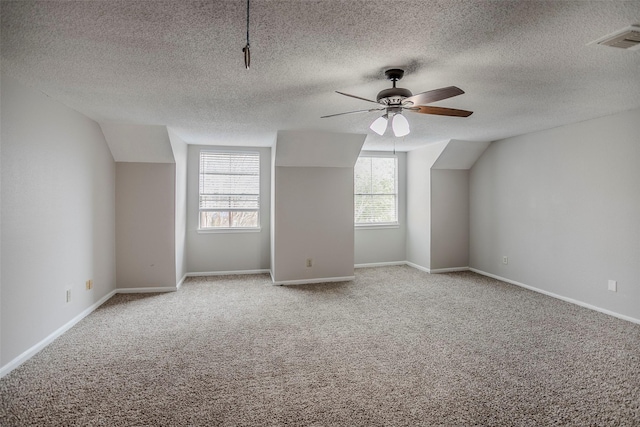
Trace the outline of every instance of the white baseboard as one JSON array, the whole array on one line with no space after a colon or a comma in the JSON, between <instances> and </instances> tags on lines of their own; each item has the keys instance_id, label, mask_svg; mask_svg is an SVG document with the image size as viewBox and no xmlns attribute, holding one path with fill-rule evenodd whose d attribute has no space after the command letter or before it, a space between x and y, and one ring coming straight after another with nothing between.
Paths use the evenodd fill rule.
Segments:
<instances>
[{"instance_id":1,"label":"white baseboard","mask_svg":"<svg viewBox=\"0 0 640 427\"><path fill-rule=\"evenodd\" d=\"M467 266L465 267L460 267L446 268L434 269L430 269L430 273L445 273L456 272L469 271L469 267Z\"/></svg>"},{"instance_id":2,"label":"white baseboard","mask_svg":"<svg viewBox=\"0 0 640 427\"><path fill-rule=\"evenodd\" d=\"M431 273L431 271L429 268L421 266L417 264L407 261L406 260L406 265L407 265L413 268L429 273Z\"/></svg>"},{"instance_id":3,"label":"white baseboard","mask_svg":"<svg viewBox=\"0 0 640 427\"><path fill-rule=\"evenodd\" d=\"M84 318L91 313L105 302L116 294L116 290L113 290L69 321L36 344L21 354L5 365L0 368L0 379L18 367L44 348L53 341L71 328Z\"/></svg>"},{"instance_id":4,"label":"white baseboard","mask_svg":"<svg viewBox=\"0 0 640 427\"><path fill-rule=\"evenodd\" d=\"M383 262L371 263L355 264L354 267L355 269L362 268L380 267L389 266L398 266L405 265L408 263L405 261L394 261L392 262Z\"/></svg>"},{"instance_id":5,"label":"white baseboard","mask_svg":"<svg viewBox=\"0 0 640 427\"><path fill-rule=\"evenodd\" d=\"M471 269L467 266L461 267L441 268L437 269L432 269L425 267L419 265L408 261L404 263L409 266L417 269L431 274L446 273L457 272L468 271Z\"/></svg>"},{"instance_id":6,"label":"white baseboard","mask_svg":"<svg viewBox=\"0 0 640 427\"><path fill-rule=\"evenodd\" d=\"M0 379L26 361L80 321L117 293L139 293L162 292L173 292L178 290L187 277L250 274L259 274L270 273L273 285L292 285L349 281L354 280L355 276L338 277L315 279L284 281L276 282L270 270L255 270L187 273L175 287L118 288L112 291L86 309L45 338L0 368ZM361 264L356 265L355 268L377 267L399 265L406 265L428 273L440 273L460 271L470 271L543 294L549 296L634 323L640 324L640 319L638 319L585 303L581 301L566 297L480 270L474 268L464 267L440 269L431 269L406 261L396 262Z\"/></svg>"},{"instance_id":7,"label":"white baseboard","mask_svg":"<svg viewBox=\"0 0 640 427\"><path fill-rule=\"evenodd\" d=\"M539 293L567 302L612 316L624 320L634 323L640 324L640 319L638 319L595 306L578 300L560 295L534 287L523 283L473 268L469 268L470 271L505 282Z\"/></svg>"},{"instance_id":8,"label":"white baseboard","mask_svg":"<svg viewBox=\"0 0 640 427\"><path fill-rule=\"evenodd\" d=\"M116 293L124 294L127 293L153 293L170 292L174 292L178 290L178 286L171 286L167 287L148 287L126 288L117 288Z\"/></svg>"},{"instance_id":9,"label":"white baseboard","mask_svg":"<svg viewBox=\"0 0 640 427\"><path fill-rule=\"evenodd\" d=\"M355 280L355 276L347 276L343 277L334 277L326 278L306 279L297 280L281 281L275 282L272 276L273 285L289 285L312 284L319 283L342 282L351 281Z\"/></svg>"},{"instance_id":10,"label":"white baseboard","mask_svg":"<svg viewBox=\"0 0 640 427\"><path fill-rule=\"evenodd\" d=\"M118 288L110 292L62 326L8 363L0 368L0 379L10 372L18 367L36 354L84 318L90 314L116 294L123 293L146 293L173 292L177 291L184 279L175 287L150 287L128 288Z\"/></svg>"},{"instance_id":11,"label":"white baseboard","mask_svg":"<svg viewBox=\"0 0 640 427\"><path fill-rule=\"evenodd\" d=\"M242 275L261 274L265 274L270 273L270 269L256 269L254 270L243 270L221 271L199 272L194 272L186 273L184 277L202 277L208 276L231 275Z\"/></svg>"},{"instance_id":12,"label":"white baseboard","mask_svg":"<svg viewBox=\"0 0 640 427\"><path fill-rule=\"evenodd\" d=\"M186 279L187 278L187 274L185 274L177 284L175 288L179 290L182 285Z\"/></svg>"},{"instance_id":13,"label":"white baseboard","mask_svg":"<svg viewBox=\"0 0 640 427\"><path fill-rule=\"evenodd\" d=\"M110 292L106 295L49 335L0 368L0 379L18 367L40 351L84 318L117 293L144 293L175 292L180 288L187 277L226 275L255 274L270 273L270 270L259 270L229 271L221 272L203 272L187 273L175 287L148 287L126 288L118 288ZM297 281L299 284L304 283L311 283L354 280L354 276L349 277L321 279L314 281ZM289 282L283 282L277 284L296 284L294 280Z\"/></svg>"}]
</instances>

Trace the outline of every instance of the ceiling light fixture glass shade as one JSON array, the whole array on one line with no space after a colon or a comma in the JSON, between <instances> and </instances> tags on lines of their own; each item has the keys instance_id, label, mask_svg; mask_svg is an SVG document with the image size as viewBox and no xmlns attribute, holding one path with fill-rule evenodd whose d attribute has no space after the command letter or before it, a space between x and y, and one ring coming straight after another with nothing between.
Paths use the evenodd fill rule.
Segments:
<instances>
[{"instance_id":1,"label":"ceiling light fixture glass shade","mask_svg":"<svg viewBox=\"0 0 640 427\"><path fill-rule=\"evenodd\" d=\"M377 119L371 124L370 129L382 136L385 132L387 128L388 122L388 115L386 114Z\"/></svg>"},{"instance_id":2,"label":"ceiling light fixture glass shade","mask_svg":"<svg viewBox=\"0 0 640 427\"><path fill-rule=\"evenodd\" d=\"M408 121L402 114L394 114L392 121L392 128L395 136L400 137L404 136L410 133L410 129Z\"/></svg>"}]
</instances>

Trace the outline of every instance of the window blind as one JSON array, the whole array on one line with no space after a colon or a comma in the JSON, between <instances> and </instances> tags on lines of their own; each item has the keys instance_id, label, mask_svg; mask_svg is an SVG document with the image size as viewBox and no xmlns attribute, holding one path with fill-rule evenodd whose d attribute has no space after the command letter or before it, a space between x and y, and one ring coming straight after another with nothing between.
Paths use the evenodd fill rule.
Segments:
<instances>
[{"instance_id":1,"label":"window blind","mask_svg":"<svg viewBox=\"0 0 640 427\"><path fill-rule=\"evenodd\" d=\"M230 152L200 151L199 200L199 210L237 212L259 210L260 168L258 152Z\"/></svg>"}]
</instances>

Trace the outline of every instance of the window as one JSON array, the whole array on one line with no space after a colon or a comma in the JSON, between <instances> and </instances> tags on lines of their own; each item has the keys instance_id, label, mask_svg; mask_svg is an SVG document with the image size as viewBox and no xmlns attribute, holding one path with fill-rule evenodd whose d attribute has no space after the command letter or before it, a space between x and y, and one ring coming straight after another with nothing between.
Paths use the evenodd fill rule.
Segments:
<instances>
[{"instance_id":1,"label":"window","mask_svg":"<svg viewBox=\"0 0 640 427\"><path fill-rule=\"evenodd\" d=\"M397 224L397 157L360 156L357 161L354 170L355 204L355 225L372 225Z\"/></svg>"},{"instance_id":2,"label":"window","mask_svg":"<svg viewBox=\"0 0 640 427\"><path fill-rule=\"evenodd\" d=\"M260 157L258 152L251 152L239 151L235 152L209 151L202 150L200 154L199 179L199 229L204 230L254 228L259 228L260 168Z\"/></svg>"}]
</instances>

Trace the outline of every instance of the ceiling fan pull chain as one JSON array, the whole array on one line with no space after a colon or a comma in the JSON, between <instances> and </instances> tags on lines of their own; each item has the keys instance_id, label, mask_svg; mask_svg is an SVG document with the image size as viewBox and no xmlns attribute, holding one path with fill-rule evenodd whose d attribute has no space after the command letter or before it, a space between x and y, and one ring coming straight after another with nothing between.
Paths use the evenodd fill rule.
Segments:
<instances>
[{"instance_id":1,"label":"ceiling fan pull chain","mask_svg":"<svg viewBox=\"0 0 640 427\"><path fill-rule=\"evenodd\" d=\"M250 68L250 51L249 34L249 30L250 8L250 0L247 0L247 19L246 23L247 31L246 29L247 35L247 41L246 45L243 49L244 56L245 68L248 69Z\"/></svg>"}]
</instances>

